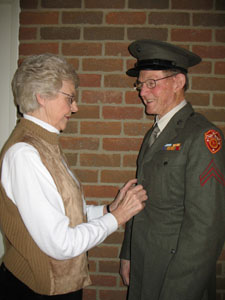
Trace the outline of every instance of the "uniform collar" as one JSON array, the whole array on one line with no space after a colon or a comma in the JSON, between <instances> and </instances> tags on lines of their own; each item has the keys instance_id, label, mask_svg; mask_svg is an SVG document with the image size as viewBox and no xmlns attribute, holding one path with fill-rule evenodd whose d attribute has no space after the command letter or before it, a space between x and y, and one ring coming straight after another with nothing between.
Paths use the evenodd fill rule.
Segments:
<instances>
[{"instance_id":1,"label":"uniform collar","mask_svg":"<svg viewBox=\"0 0 225 300\"><path fill-rule=\"evenodd\" d=\"M156 123L157 123L160 130L160 134L161 133L173 116L187 104L187 101L185 100L184 99L181 103L174 107L174 108L161 118L159 120L158 114L156 117Z\"/></svg>"}]
</instances>

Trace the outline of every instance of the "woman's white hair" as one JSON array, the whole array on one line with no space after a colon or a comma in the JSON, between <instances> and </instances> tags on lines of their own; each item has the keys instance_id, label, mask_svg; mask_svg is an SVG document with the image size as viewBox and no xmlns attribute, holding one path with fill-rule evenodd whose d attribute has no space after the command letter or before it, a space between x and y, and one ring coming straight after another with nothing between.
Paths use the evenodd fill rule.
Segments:
<instances>
[{"instance_id":1,"label":"woman's white hair","mask_svg":"<svg viewBox=\"0 0 225 300\"><path fill-rule=\"evenodd\" d=\"M24 60L18 68L15 73L12 82L12 89L14 97L15 102L18 106L21 113L26 113L34 111L40 107L36 99L36 95L39 94L44 97L51 98L55 96L62 86L63 81L71 81L74 85L76 89L78 87L79 79L73 66L67 62L64 58L50 53L44 53L46 54L34 55L30 56L24 59Z\"/></svg>"}]
</instances>

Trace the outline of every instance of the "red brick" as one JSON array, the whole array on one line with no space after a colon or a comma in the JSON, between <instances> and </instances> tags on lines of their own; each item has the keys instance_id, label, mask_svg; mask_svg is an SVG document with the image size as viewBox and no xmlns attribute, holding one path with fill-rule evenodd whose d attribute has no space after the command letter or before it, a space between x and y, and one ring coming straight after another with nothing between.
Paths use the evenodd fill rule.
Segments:
<instances>
[{"instance_id":1,"label":"red brick","mask_svg":"<svg viewBox=\"0 0 225 300\"><path fill-rule=\"evenodd\" d=\"M197 111L201 113L208 119L212 122L223 122L225 119L225 109L202 109L196 108L196 112Z\"/></svg>"},{"instance_id":2,"label":"red brick","mask_svg":"<svg viewBox=\"0 0 225 300\"><path fill-rule=\"evenodd\" d=\"M141 107L122 107L116 106L118 107L108 106L104 106L103 109L102 114L104 119L118 119L116 120L125 119L139 119L143 118L143 108Z\"/></svg>"},{"instance_id":3,"label":"red brick","mask_svg":"<svg viewBox=\"0 0 225 300\"><path fill-rule=\"evenodd\" d=\"M160 25L175 25L186 26L190 25L190 17L189 13L184 13L168 12L164 12L160 11L162 12L152 12L149 14L148 21L149 24Z\"/></svg>"},{"instance_id":4,"label":"red brick","mask_svg":"<svg viewBox=\"0 0 225 300\"><path fill-rule=\"evenodd\" d=\"M84 170L75 168L74 172L83 184L84 183L97 183L98 179L98 171L94 170Z\"/></svg>"},{"instance_id":5,"label":"red brick","mask_svg":"<svg viewBox=\"0 0 225 300\"><path fill-rule=\"evenodd\" d=\"M89 272L96 272L97 268L97 264L95 260L88 259L88 268Z\"/></svg>"},{"instance_id":6,"label":"red brick","mask_svg":"<svg viewBox=\"0 0 225 300\"><path fill-rule=\"evenodd\" d=\"M136 155L130 154L132 155L124 155L123 162L123 166L126 167L134 167L138 166L136 165L137 157L137 153Z\"/></svg>"},{"instance_id":7,"label":"red brick","mask_svg":"<svg viewBox=\"0 0 225 300\"><path fill-rule=\"evenodd\" d=\"M172 0L172 9L181 9L196 10L200 10L204 9L205 10L209 10L213 8L213 0L197 0L199 1L193 0L181 0L183 1L177 0Z\"/></svg>"},{"instance_id":8,"label":"red brick","mask_svg":"<svg viewBox=\"0 0 225 300\"><path fill-rule=\"evenodd\" d=\"M38 5L38 0L31 0L33 1L27 0L20 0L20 8L23 9L36 9Z\"/></svg>"},{"instance_id":9,"label":"red brick","mask_svg":"<svg viewBox=\"0 0 225 300\"><path fill-rule=\"evenodd\" d=\"M58 54L59 50L59 46L58 43L31 43L29 44L25 43L21 43L19 46L19 51L20 55L28 55L41 54L47 52L53 53L54 54Z\"/></svg>"},{"instance_id":10,"label":"red brick","mask_svg":"<svg viewBox=\"0 0 225 300\"><path fill-rule=\"evenodd\" d=\"M203 58L221 59L224 59L225 57L225 46L193 46L192 48L193 52L194 52L199 55Z\"/></svg>"},{"instance_id":11,"label":"red brick","mask_svg":"<svg viewBox=\"0 0 225 300\"><path fill-rule=\"evenodd\" d=\"M104 200L100 201L102 200L97 199L95 200L91 199L91 200L87 198L86 197L86 201L87 205L105 205Z\"/></svg>"},{"instance_id":12,"label":"red brick","mask_svg":"<svg viewBox=\"0 0 225 300\"><path fill-rule=\"evenodd\" d=\"M225 94L221 94L223 93L219 94L214 94L213 97L213 105L218 106L225 107Z\"/></svg>"},{"instance_id":13,"label":"red brick","mask_svg":"<svg viewBox=\"0 0 225 300\"><path fill-rule=\"evenodd\" d=\"M83 297L82 299L84 300L97 299L96 297L97 291L95 287L93 290L93 287L89 288L89 287L85 288L83 290Z\"/></svg>"},{"instance_id":14,"label":"red brick","mask_svg":"<svg viewBox=\"0 0 225 300\"><path fill-rule=\"evenodd\" d=\"M104 244L117 244L121 245L122 242L124 237L124 230L123 232L119 231L117 231L115 232L109 236L107 238L104 242Z\"/></svg>"},{"instance_id":15,"label":"red brick","mask_svg":"<svg viewBox=\"0 0 225 300\"><path fill-rule=\"evenodd\" d=\"M112 74L114 75L105 75L104 78L104 86L106 87L123 88L127 88L133 86L133 81L135 80L131 77L126 76L128 75L121 75L115 74L117 75Z\"/></svg>"},{"instance_id":16,"label":"red brick","mask_svg":"<svg viewBox=\"0 0 225 300\"><path fill-rule=\"evenodd\" d=\"M124 38L125 29L121 27L85 27L84 30L84 39L87 40L123 40Z\"/></svg>"},{"instance_id":17,"label":"red brick","mask_svg":"<svg viewBox=\"0 0 225 300\"><path fill-rule=\"evenodd\" d=\"M127 65L126 70L127 70L134 67L135 64L137 60L133 58L131 58L126 61ZM133 80L133 84L136 80L136 79L134 76ZM133 90L134 89L134 85L132 85Z\"/></svg>"},{"instance_id":18,"label":"red brick","mask_svg":"<svg viewBox=\"0 0 225 300\"><path fill-rule=\"evenodd\" d=\"M100 287L102 286L107 287L112 287L116 285L116 283L117 277L113 276L105 275L95 275L93 274L92 273L91 278L93 285L96 285Z\"/></svg>"},{"instance_id":19,"label":"red brick","mask_svg":"<svg viewBox=\"0 0 225 300\"><path fill-rule=\"evenodd\" d=\"M196 26L205 26L210 27L219 26L224 27L225 25L225 14L217 14L214 12L215 13L206 14L208 13L194 14L193 15L193 25Z\"/></svg>"},{"instance_id":20,"label":"red brick","mask_svg":"<svg viewBox=\"0 0 225 300\"><path fill-rule=\"evenodd\" d=\"M67 61L74 66L74 67L77 71L79 67L79 60L75 58L67 58ZM75 92L78 94L79 94L79 91Z\"/></svg>"},{"instance_id":21,"label":"red brick","mask_svg":"<svg viewBox=\"0 0 225 300\"><path fill-rule=\"evenodd\" d=\"M215 35L216 42L220 42L224 43L225 41L225 30L216 30Z\"/></svg>"},{"instance_id":22,"label":"red brick","mask_svg":"<svg viewBox=\"0 0 225 300\"><path fill-rule=\"evenodd\" d=\"M140 27L127 28L127 35L129 40L146 39L153 39L157 40L166 41L167 39L168 33L168 29L166 28L151 28L142 26ZM147 1L145 0L144 0L145 2Z\"/></svg>"},{"instance_id":23,"label":"red brick","mask_svg":"<svg viewBox=\"0 0 225 300\"><path fill-rule=\"evenodd\" d=\"M83 87L100 87L101 83L101 75L95 74L79 74L80 82L80 86Z\"/></svg>"},{"instance_id":24,"label":"red brick","mask_svg":"<svg viewBox=\"0 0 225 300\"><path fill-rule=\"evenodd\" d=\"M20 42L22 40L29 40L36 39L37 35L37 30L36 26L34 29L33 27L31 28L20 27L19 32L19 38Z\"/></svg>"},{"instance_id":25,"label":"red brick","mask_svg":"<svg viewBox=\"0 0 225 300\"><path fill-rule=\"evenodd\" d=\"M206 93L193 93L187 92L185 97L187 101L189 101L192 105L203 106L208 106L209 104L210 99L210 95Z\"/></svg>"},{"instance_id":26,"label":"red brick","mask_svg":"<svg viewBox=\"0 0 225 300\"><path fill-rule=\"evenodd\" d=\"M81 1L83 0L42 0L42 7L47 8L81 8Z\"/></svg>"},{"instance_id":27,"label":"red brick","mask_svg":"<svg viewBox=\"0 0 225 300\"><path fill-rule=\"evenodd\" d=\"M93 0L85 0L85 8L116 8L114 9L120 8L124 8L125 6L125 0L97 0L99 1Z\"/></svg>"},{"instance_id":28,"label":"red brick","mask_svg":"<svg viewBox=\"0 0 225 300\"><path fill-rule=\"evenodd\" d=\"M109 186L107 185L103 186L97 185L99 186L85 185L83 186L84 190L85 197L96 198L115 198L115 197L118 192L118 187L114 186Z\"/></svg>"},{"instance_id":29,"label":"red brick","mask_svg":"<svg viewBox=\"0 0 225 300\"><path fill-rule=\"evenodd\" d=\"M216 0L216 6L215 4L216 10L225 10L225 4L224 0Z\"/></svg>"},{"instance_id":30,"label":"red brick","mask_svg":"<svg viewBox=\"0 0 225 300\"><path fill-rule=\"evenodd\" d=\"M67 124L67 126L65 130L64 131L65 135L67 133L73 133L73 134L78 132L78 126L77 122L71 119Z\"/></svg>"},{"instance_id":31,"label":"red brick","mask_svg":"<svg viewBox=\"0 0 225 300\"><path fill-rule=\"evenodd\" d=\"M130 43L118 42L106 42L105 45L105 55L114 56L130 56L128 49L128 47Z\"/></svg>"},{"instance_id":32,"label":"red brick","mask_svg":"<svg viewBox=\"0 0 225 300\"><path fill-rule=\"evenodd\" d=\"M112 261L100 261L99 264L99 271L102 272L110 273L114 273L118 274L119 270L119 262L117 261L118 262Z\"/></svg>"},{"instance_id":33,"label":"red brick","mask_svg":"<svg viewBox=\"0 0 225 300\"><path fill-rule=\"evenodd\" d=\"M218 74L225 75L225 62L223 61L219 61L221 62L215 62L215 74Z\"/></svg>"},{"instance_id":34,"label":"red brick","mask_svg":"<svg viewBox=\"0 0 225 300\"><path fill-rule=\"evenodd\" d=\"M90 56L101 55L102 47L103 46L99 43L89 43L83 42L85 43L80 43L76 42L78 43L63 43L62 46L62 54L64 55L83 56Z\"/></svg>"},{"instance_id":35,"label":"red brick","mask_svg":"<svg viewBox=\"0 0 225 300\"><path fill-rule=\"evenodd\" d=\"M137 91L135 90L131 91L127 91L125 95L125 102L128 104L142 104L142 102Z\"/></svg>"},{"instance_id":36,"label":"red brick","mask_svg":"<svg viewBox=\"0 0 225 300\"><path fill-rule=\"evenodd\" d=\"M212 62L206 61L201 61L201 63L200 63L195 66L190 68L189 70L189 74L208 74L212 73Z\"/></svg>"},{"instance_id":37,"label":"red brick","mask_svg":"<svg viewBox=\"0 0 225 300\"><path fill-rule=\"evenodd\" d=\"M113 151L138 151L140 148L140 144L141 146L142 139L134 138L103 138L103 148L104 150Z\"/></svg>"},{"instance_id":38,"label":"red brick","mask_svg":"<svg viewBox=\"0 0 225 300\"><path fill-rule=\"evenodd\" d=\"M116 258L118 257L119 249L118 247L112 246L97 246L89 251L89 257L108 258Z\"/></svg>"},{"instance_id":39,"label":"red brick","mask_svg":"<svg viewBox=\"0 0 225 300\"><path fill-rule=\"evenodd\" d=\"M202 90L209 90L214 91L218 90L221 91L225 91L225 78L211 77L194 77L196 78L192 78L192 87L193 89Z\"/></svg>"},{"instance_id":40,"label":"red brick","mask_svg":"<svg viewBox=\"0 0 225 300\"><path fill-rule=\"evenodd\" d=\"M61 136L60 139L60 144L61 144L63 149L78 150L83 150L81 149L90 150L97 150L99 146L99 140L98 138L76 137L71 137Z\"/></svg>"},{"instance_id":41,"label":"red brick","mask_svg":"<svg viewBox=\"0 0 225 300\"><path fill-rule=\"evenodd\" d=\"M121 132L121 124L118 122L81 122L81 126L80 124L81 130L81 134L85 134L104 135L119 135Z\"/></svg>"},{"instance_id":42,"label":"red brick","mask_svg":"<svg viewBox=\"0 0 225 300\"><path fill-rule=\"evenodd\" d=\"M108 91L102 91L104 90L98 91L91 90L91 91L86 90L82 92L82 102L85 103L106 103L117 104L122 103L122 92L112 91L114 90Z\"/></svg>"},{"instance_id":43,"label":"red brick","mask_svg":"<svg viewBox=\"0 0 225 300\"><path fill-rule=\"evenodd\" d=\"M171 37L172 41L180 41L199 42L208 42L212 41L212 30L210 29L205 30L203 29L172 29L171 32Z\"/></svg>"},{"instance_id":44,"label":"red brick","mask_svg":"<svg viewBox=\"0 0 225 300\"><path fill-rule=\"evenodd\" d=\"M129 0L129 4L128 8L145 9L168 9L169 7L169 0L159 0L155 1L137 0Z\"/></svg>"},{"instance_id":45,"label":"red brick","mask_svg":"<svg viewBox=\"0 0 225 300\"><path fill-rule=\"evenodd\" d=\"M123 289L124 291L126 287L127 290L127 288L124 284L122 278L120 276L119 281L119 286L124 288Z\"/></svg>"},{"instance_id":46,"label":"red brick","mask_svg":"<svg viewBox=\"0 0 225 300\"><path fill-rule=\"evenodd\" d=\"M64 40L68 40L72 39L75 40L80 38L80 30L79 28L67 27L42 27L40 30L40 35L41 39L46 40L59 40L57 39Z\"/></svg>"},{"instance_id":47,"label":"red brick","mask_svg":"<svg viewBox=\"0 0 225 300\"><path fill-rule=\"evenodd\" d=\"M103 20L103 13L101 12L90 12L80 11L78 12L62 12L62 23L65 24L101 24Z\"/></svg>"},{"instance_id":48,"label":"red brick","mask_svg":"<svg viewBox=\"0 0 225 300\"><path fill-rule=\"evenodd\" d=\"M94 106L82 105L78 105L78 112L72 115L74 119L98 119L99 117L99 106L93 105Z\"/></svg>"},{"instance_id":49,"label":"red brick","mask_svg":"<svg viewBox=\"0 0 225 300\"><path fill-rule=\"evenodd\" d=\"M124 170L125 171L115 170L102 170L101 175L101 182L106 183L124 183L131 179L135 178L136 170L132 171L128 171Z\"/></svg>"},{"instance_id":50,"label":"red brick","mask_svg":"<svg viewBox=\"0 0 225 300\"><path fill-rule=\"evenodd\" d=\"M81 153L80 156L80 163L82 166L101 167L108 167L106 166L116 167L120 166L120 155L118 154L97 154Z\"/></svg>"},{"instance_id":51,"label":"red brick","mask_svg":"<svg viewBox=\"0 0 225 300\"><path fill-rule=\"evenodd\" d=\"M111 24L145 24L146 20L146 13L144 12L111 12L106 15L106 23Z\"/></svg>"},{"instance_id":52,"label":"red brick","mask_svg":"<svg viewBox=\"0 0 225 300\"><path fill-rule=\"evenodd\" d=\"M132 122L128 123L124 123L124 133L129 136L144 136L147 131L151 128L152 124L153 123L137 123Z\"/></svg>"},{"instance_id":53,"label":"red brick","mask_svg":"<svg viewBox=\"0 0 225 300\"><path fill-rule=\"evenodd\" d=\"M92 58L88 59L83 59L83 61L82 65L83 71L101 71L105 72L122 71L123 69L123 63L122 59L99 59Z\"/></svg>"},{"instance_id":54,"label":"red brick","mask_svg":"<svg viewBox=\"0 0 225 300\"><path fill-rule=\"evenodd\" d=\"M216 285L217 290L221 290L219 289L224 290L225 284L225 278L223 278L218 277L217 276Z\"/></svg>"},{"instance_id":55,"label":"red brick","mask_svg":"<svg viewBox=\"0 0 225 300\"><path fill-rule=\"evenodd\" d=\"M37 24L58 24L59 18L59 13L57 12L36 12L28 11L30 12L21 11L20 16L20 24L26 25Z\"/></svg>"},{"instance_id":56,"label":"red brick","mask_svg":"<svg viewBox=\"0 0 225 300\"><path fill-rule=\"evenodd\" d=\"M127 294L126 290L100 290L100 296L99 300L126 300L126 294Z\"/></svg>"},{"instance_id":57,"label":"red brick","mask_svg":"<svg viewBox=\"0 0 225 300\"><path fill-rule=\"evenodd\" d=\"M224 137L225 135L225 124L224 126L219 124L217 126L220 128L223 133Z\"/></svg>"}]
</instances>

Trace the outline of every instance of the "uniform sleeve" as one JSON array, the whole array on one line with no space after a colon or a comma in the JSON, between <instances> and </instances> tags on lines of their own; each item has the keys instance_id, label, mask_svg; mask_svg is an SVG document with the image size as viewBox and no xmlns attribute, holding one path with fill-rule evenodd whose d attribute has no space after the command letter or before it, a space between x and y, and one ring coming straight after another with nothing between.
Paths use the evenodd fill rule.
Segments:
<instances>
[{"instance_id":1,"label":"uniform sleeve","mask_svg":"<svg viewBox=\"0 0 225 300\"><path fill-rule=\"evenodd\" d=\"M48 255L59 260L71 258L77 256L102 242L106 237L117 229L118 225L115 217L111 214L102 215L102 207L96 209L87 207L87 212L90 216L88 223L83 223L73 228L69 227L69 220L65 213L63 203L60 195L50 174L41 161L38 153L35 148L25 143L18 143L11 147L5 154L2 167L1 178L2 183L7 195L14 203L17 207L24 223L30 234L40 249Z\"/></svg>"},{"instance_id":2,"label":"uniform sleeve","mask_svg":"<svg viewBox=\"0 0 225 300\"><path fill-rule=\"evenodd\" d=\"M202 299L203 292L209 285L210 278L215 268L216 261L222 249L225 237L225 146L224 139L218 131L213 129L202 132L196 136L190 148L186 167L185 182L185 191L184 214L177 247L176 252L168 267L165 277L159 300L177 299L175 300L197 300Z\"/></svg>"}]
</instances>

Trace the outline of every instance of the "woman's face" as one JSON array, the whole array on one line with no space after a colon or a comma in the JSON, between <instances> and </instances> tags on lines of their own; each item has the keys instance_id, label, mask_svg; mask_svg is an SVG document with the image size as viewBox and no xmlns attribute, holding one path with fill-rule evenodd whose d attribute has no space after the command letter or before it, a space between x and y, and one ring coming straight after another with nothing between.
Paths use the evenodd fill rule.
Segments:
<instances>
[{"instance_id":1,"label":"woman's face","mask_svg":"<svg viewBox=\"0 0 225 300\"><path fill-rule=\"evenodd\" d=\"M45 99L45 105L41 107L43 107L45 116L43 121L47 122L48 123L56 128L60 131L62 131L65 129L70 118L72 113L74 113L78 111L77 102L76 104L75 97L76 93L75 88L72 82L68 81L63 81L63 84L60 90L53 99Z\"/></svg>"}]
</instances>

